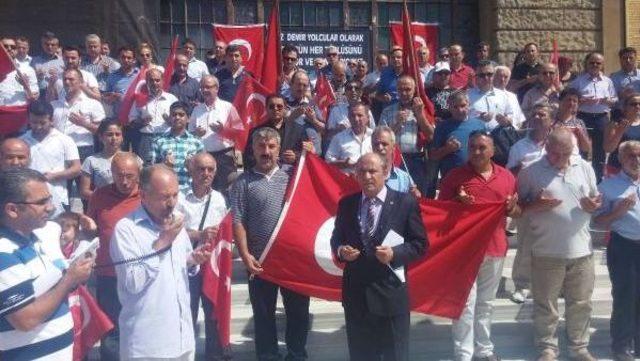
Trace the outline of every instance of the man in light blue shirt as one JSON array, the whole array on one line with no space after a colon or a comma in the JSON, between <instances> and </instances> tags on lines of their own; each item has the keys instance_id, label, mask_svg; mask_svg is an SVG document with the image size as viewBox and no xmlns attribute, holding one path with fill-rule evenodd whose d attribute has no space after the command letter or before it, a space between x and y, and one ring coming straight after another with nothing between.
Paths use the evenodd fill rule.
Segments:
<instances>
[{"instance_id":1,"label":"man in light blue shirt","mask_svg":"<svg viewBox=\"0 0 640 361\"><path fill-rule=\"evenodd\" d=\"M631 88L636 92L640 92L640 73L636 67L637 55L636 49L632 47L625 47L618 52L621 69L615 72L610 74L610 78L613 83L619 99L622 99L622 91L626 88Z\"/></svg>"},{"instance_id":2,"label":"man in light blue shirt","mask_svg":"<svg viewBox=\"0 0 640 361\"><path fill-rule=\"evenodd\" d=\"M163 360L192 361L195 356L195 344L190 307L190 296L188 282L188 272L197 272L197 265L206 261L211 254L200 247L194 251L183 223L184 215L174 213L178 195L178 182L175 173L165 165L156 165L144 169L141 176L141 206L116 224L114 235L110 245L110 254L113 262L125 262L116 266L118 294L122 307L119 319L121 360Z\"/></svg>"},{"instance_id":3,"label":"man in light blue shirt","mask_svg":"<svg viewBox=\"0 0 640 361\"><path fill-rule=\"evenodd\" d=\"M613 302L610 333L612 341L611 345L614 359L629 361L634 360L634 335L638 334L639 327L636 322L637 309L640 296L640 292L634 285L638 284L639 275L636 271L640 265L640 202L638 202L640 195L640 141L625 141L619 147L619 157L623 170L615 176L605 179L599 186L603 201L602 206L595 214L594 222L611 228L611 239L607 246L607 264L612 285Z\"/></svg>"},{"instance_id":4,"label":"man in light blue shirt","mask_svg":"<svg viewBox=\"0 0 640 361\"><path fill-rule=\"evenodd\" d=\"M374 152L383 156L386 160L388 172L385 184L391 189L399 192L406 193L410 192L416 196L416 198L420 198L421 195L409 173L394 165L395 135L393 130L387 126L377 126L372 135L372 147Z\"/></svg>"}]
</instances>

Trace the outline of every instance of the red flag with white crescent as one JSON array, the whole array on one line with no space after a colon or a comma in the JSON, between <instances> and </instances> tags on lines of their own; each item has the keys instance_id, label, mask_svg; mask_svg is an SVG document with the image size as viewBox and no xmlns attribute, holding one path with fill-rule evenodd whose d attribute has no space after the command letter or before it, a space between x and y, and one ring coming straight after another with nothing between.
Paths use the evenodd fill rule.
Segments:
<instances>
[{"instance_id":1,"label":"red flag with white crescent","mask_svg":"<svg viewBox=\"0 0 640 361\"><path fill-rule=\"evenodd\" d=\"M146 88L145 83L145 79L147 68L143 66L139 71L137 75L127 89L121 101L121 102L118 114L119 123L124 125L129 122L129 114L132 107L135 104L140 107L146 103L146 99L143 95L143 93Z\"/></svg>"},{"instance_id":2,"label":"red flag with white crescent","mask_svg":"<svg viewBox=\"0 0 640 361\"><path fill-rule=\"evenodd\" d=\"M336 97L328 78L321 71L316 82L314 101L317 106L322 113L324 120L328 119L329 108L336 102Z\"/></svg>"},{"instance_id":3,"label":"red flag with white crescent","mask_svg":"<svg viewBox=\"0 0 640 361\"><path fill-rule=\"evenodd\" d=\"M244 65L246 70L258 77L261 75L264 52L264 24L236 25L213 24L213 37L215 41L223 41L228 45L236 45L240 47L243 60L242 64Z\"/></svg>"},{"instance_id":4,"label":"red flag with white crescent","mask_svg":"<svg viewBox=\"0 0 640 361\"><path fill-rule=\"evenodd\" d=\"M101 309L93 297L86 288L85 286L79 286L75 291L69 294L69 307L74 323L74 332L73 361L82 361L96 343L110 331L114 328L113 323Z\"/></svg>"},{"instance_id":5,"label":"red flag with white crescent","mask_svg":"<svg viewBox=\"0 0 640 361\"><path fill-rule=\"evenodd\" d=\"M354 179L344 174L315 155L304 153L300 161L279 221L260 260L264 270L260 277L305 295L336 301L341 300L342 266L332 255L330 243L338 203L341 197L358 191L358 186ZM483 258L492 233L500 217L504 217L504 204L484 204L466 205L459 203L421 199L420 204L421 214L427 231L430 246L426 257L409 266L409 291L413 311L453 318L459 318Z\"/></svg>"},{"instance_id":6,"label":"red flag with white crescent","mask_svg":"<svg viewBox=\"0 0 640 361\"><path fill-rule=\"evenodd\" d=\"M28 105L24 105L8 106L0 106L0 135L5 136L10 135L16 133L27 124L28 118Z\"/></svg>"},{"instance_id":7,"label":"red flag with white crescent","mask_svg":"<svg viewBox=\"0 0 640 361\"><path fill-rule=\"evenodd\" d=\"M414 43L413 41L414 49L418 49L422 46L426 46L429 48L430 56L429 62L433 64L435 63L438 46L438 24L433 24L417 22L411 22L411 27ZM391 38L392 46L397 46L404 47L404 35L402 22L396 21L390 21Z\"/></svg>"},{"instance_id":8,"label":"red flag with white crescent","mask_svg":"<svg viewBox=\"0 0 640 361\"><path fill-rule=\"evenodd\" d=\"M266 48L261 71L261 76L258 78L265 88L267 89L272 93L278 92L279 83L282 78L283 69L282 62L280 36L279 7L279 0L275 0L269 18L267 34Z\"/></svg>"},{"instance_id":9,"label":"red flag with white crescent","mask_svg":"<svg viewBox=\"0 0 640 361\"><path fill-rule=\"evenodd\" d=\"M250 76L245 76L240 84L233 103L234 107L219 134L223 137L235 143L236 149L243 151L247 143L248 136L251 129L261 125L266 121L266 97L271 93L256 80Z\"/></svg>"},{"instance_id":10,"label":"red flag with white crescent","mask_svg":"<svg viewBox=\"0 0 640 361\"><path fill-rule=\"evenodd\" d=\"M163 90L168 91L173 74L175 66L175 59L177 54L178 40L180 36L176 35L173 40L171 46L170 51L167 57L165 64L163 76Z\"/></svg>"},{"instance_id":11,"label":"red flag with white crescent","mask_svg":"<svg viewBox=\"0 0 640 361\"><path fill-rule=\"evenodd\" d=\"M206 315L217 321L219 338L222 346L226 348L230 343L231 284L232 266L232 245L233 241L232 220L232 216L230 211L223 219L219 225L218 232L211 245L211 257L209 262L202 265L203 279L202 291L214 306L214 315Z\"/></svg>"}]
</instances>

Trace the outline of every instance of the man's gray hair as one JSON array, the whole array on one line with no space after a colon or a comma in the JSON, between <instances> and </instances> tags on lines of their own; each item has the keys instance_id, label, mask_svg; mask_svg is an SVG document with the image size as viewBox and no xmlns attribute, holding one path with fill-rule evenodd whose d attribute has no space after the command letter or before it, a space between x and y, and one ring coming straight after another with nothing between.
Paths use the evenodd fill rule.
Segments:
<instances>
[{"instance_id":1,"label":"man's gray hair","mask_svg":"<svg viewBox=\"0 0 640 361\"><path fill-rule=\"evenodd\" d=\"M87 34L85 38L85 42L89 42L96 41L101 42L101 41L100 37L96 34Z\"/></svg>"},{"instance_id":2,"label":"man's gray hair","mask_svg":"<svg viewBox=\"0 0 640 361\"><path fill-rule=\"evenodd\" d=\"M219 82L218 78L213 75L209 74L205 74L207 75L202 76L200 84L204 84L204 81L210 79L214 81L214 84L219 86Z\"/></svg>"},{"instance_id":3,"label":"man's gray hair","mask_svg":"<svg viewBox=\"0 0 640 361\"><path fill-rule=\"evenodd\" d=\"M640 141L634 140L629 140L621 143L618 148L619 158L621 159L625 156L635 148L640 148Z\"/></svg>"},{"instance_id":4,"label":"man's gray hair","mask_svg":"<svg viewBox=\"0 0 640 361\"><path fill-rule=\"evenodd\" d=\"M497 74L497 72L502 72L511 75L511 71L508 66L502 65L497 65L499 66L495 66L494 70Z\"/></svg>"},{"instance_id":5,"label":"man's gray hair","mask_svg":"<svg viewBox=\"0 0 640 361\"><path fill-rule=\"evenodd\" d=\"M395 133L394 132L391 127L390 127L386 125L380 125L375 128L372 134L372 139L382 133L386 133L389 134L391 142L395 145L396 141Z\"/></svg>"},{"instance_id":6,"label":"man's gray hair","mask_svg":"<svg viewBox=\"0 0 640 361\"><path fill-rule=\"evenodd\" d=\"M266 140L275 139L280 146L281 142L281 139L279 134L275 129L268 127L262 127L258 129L252 134L252 142L253 144L257 144L259 140Z\"/></svg>"},{"instance_id":7,"label":"man's gray hair","mask_svg":"<svg viewBox=\"0 0 640 361\"><path fill-rule=\"evenodd\" d=\"M14 203L23 202L27 199L28 190L26 184L33 181L43 183L47 183L47 180L40 172L27 168L12 167L4 170L0 173L0 200L0 209L4 209L4 206L8 203Z\"/></svg>"}]
</instances>

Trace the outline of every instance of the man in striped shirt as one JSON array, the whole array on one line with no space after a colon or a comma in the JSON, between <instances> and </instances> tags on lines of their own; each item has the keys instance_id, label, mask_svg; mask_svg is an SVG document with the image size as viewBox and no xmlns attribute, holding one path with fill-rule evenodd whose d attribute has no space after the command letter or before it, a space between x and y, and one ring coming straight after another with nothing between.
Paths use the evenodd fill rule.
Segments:
<instances>
[{"instance_id":1,"label":"man in striped shirt","mask_svg":"<svg viewBox=\"0 0 640 361\"><path fill-rule=\"evenodd\" d=\"M73 321L67 304L68 294L89 278L94 261L92 257L82 258L70 265L63 274L66 265L57 243L58 239L54 236L44 242L42 237L60 234L60 229L34 233L39 228L52 226L46 223L53 209L46 178L36 171L24 168L7 169L0 174L0 229L0 360L72 360L73 342Z\"/></svg>"}]
</instances>

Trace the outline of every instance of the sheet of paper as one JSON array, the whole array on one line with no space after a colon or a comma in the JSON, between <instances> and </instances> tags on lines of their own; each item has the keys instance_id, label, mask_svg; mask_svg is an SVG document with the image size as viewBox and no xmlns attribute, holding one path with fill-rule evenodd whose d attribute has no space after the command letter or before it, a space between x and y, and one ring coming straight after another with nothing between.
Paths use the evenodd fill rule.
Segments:
<instances>
[{"instance_id":1,"label":"sheet of paper","mask_svg":"<svg viewBox=\"0 0 640 361\"><path fill-rule=\"evenodd\" d=\"M404 243L404 238L392 229L390 229L382 243L383 246L396 247L394 246L400 245ZM391 270L398 278L402 283L406 282L405 276L404 267L400 267L396 269L392 268L390 265L388 266Z\"/></svg>"}]
</instances>

